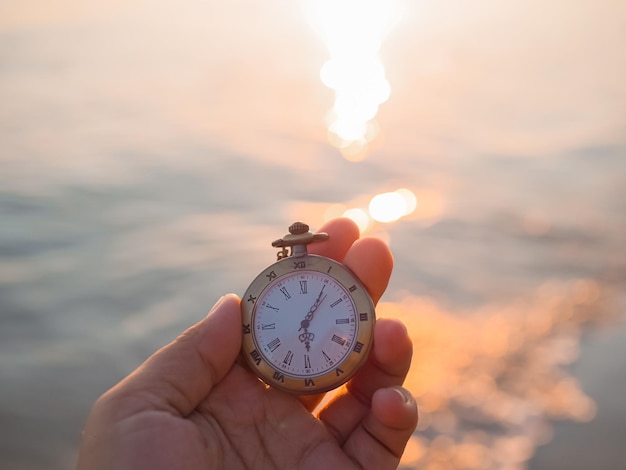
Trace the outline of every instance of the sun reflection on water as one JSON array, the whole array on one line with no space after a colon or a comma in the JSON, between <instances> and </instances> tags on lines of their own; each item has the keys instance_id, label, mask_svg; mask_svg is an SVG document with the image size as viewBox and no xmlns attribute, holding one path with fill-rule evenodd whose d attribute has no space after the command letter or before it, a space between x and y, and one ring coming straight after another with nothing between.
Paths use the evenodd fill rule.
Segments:
<instances>
[{"instance_id":1,"label":"sun reflection on water","mask_svg":"<svg viewBox=\"0 0 626 470\"><path fill-rule=\"evenodd\" d=\"M413 192L405 188L396 191L378 194L372 198L369 204L369 212L372 218L379 222L387 223L396 221L403 217L412 213L415 209L417 204L417 200Z\"/></svg>"},{"instance_id":2,"label":"sun reflection on water","mask_svg":"<svg viewBox=\"0 0 626 470\"><path fill-rule=\"evenodd\" d=\"M339 216L347 217L353 220L359 227L361 233L369 232L373 227L375 223L381 223L385 224L398 221L417 212L418 207L418 198L413 190L406 188L401 188L395 191L379 193L370 198L366 203L362 198L349 206L341 205L332 205L327 208L324 218L327 220ZM423 216L433 209L425 207L433 203L425 198L424 207L419 216Z\"/></svg>"},{"instance_id":3,"label":"sun reflection on water","mask_svg":"<svg viewBox=\"0 0 626 470\"><path fill-rule=\"evenodd\" d=\"M319 0L306 2L308 17L315 28L324 40L329 52L330 58L323 66L320 73L322 82L335 92L335 103L328 117L329 141L339 148L347 159L357 161L364 158L366 147L377 135L378 129L375 119L379 106L388 99L390 92L390 85L385 76L385 70L379 56L379 52L382 42L402 11L401 3L397 1L367 0Z\"/></svg>"},{"instance_id":4,"label":"sun reflection on water","mask_svg":"<svg viewBox=\"0 0 626 470\"><path fill-rule=\"evenodd\" d=\"M443 193L434 189L426 188L415 189L401 188L394 191L383 192L372 195L368 194L359 195L344 203L319 203L303 201L294 201L287 210L289 217L294 219L303 218L309 220L327 221L337 217L346 217L352 219L358 226L361 234L375 233L379 237L385 237L384 226L405 219L417 220L422 227L428 226L440 219L445 211L445 201Z\"/></svg>"},{"instance_id":5,"label":"sun reflection on water","mask_svg":"<svg viewBox=\"0 0 626 470\"><path fill-rule=\"evenodd\" d=\"M413 364L405 385L418 400L420 415L418 429L408 444L400 468L494 469L507 468L523 469L537 448L552 440L552 422L557 420L590 421L595 417L596 405L565 368L577 358L582 327L598 322L613 321L619 314L610 306L610 293L604 292L595 281L588 279L568 281L548 281L528 298L509 305L492 305L459 316L459 312L448 311L428 298L409 296L398 302L381 303L377 309L379 316L399 318L406 324L414 342Z\"/></svg>"}]
</instances>

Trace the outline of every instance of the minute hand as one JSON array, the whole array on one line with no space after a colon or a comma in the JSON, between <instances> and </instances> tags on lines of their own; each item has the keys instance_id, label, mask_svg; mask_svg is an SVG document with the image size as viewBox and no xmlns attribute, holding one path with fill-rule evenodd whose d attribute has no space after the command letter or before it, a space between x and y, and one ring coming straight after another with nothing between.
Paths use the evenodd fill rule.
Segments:
<instances>
[{"instance_id":1,"label":"minute hand","mask_svg":"<svg viewBox=\"0 0 626 470\"><path fill-rule=\"evenodd\" d=\"M325 286L324 284L315 302L305 317L305 319L301 322L301 326L299 330L307 329L313 317L315 312L319 306L326 297L326 295L323 295Z\"/></svg>"},{"instance_id":2,"label":"minute hand","mask_svg":"<svg viewBox=\"0 0 626 470\"><path fill-rule=\"evenodd\" d=\"M315 302L306 315L298 331L304 330L305 331L298 336L300 341L304 343L308 352L310 349L310 342L313 341L315 334L308 332L308 328L313 317L315 312L323 300L325 299L326 295L323 295L325 284L321 290Z\"/></svg>"}]
</instances>

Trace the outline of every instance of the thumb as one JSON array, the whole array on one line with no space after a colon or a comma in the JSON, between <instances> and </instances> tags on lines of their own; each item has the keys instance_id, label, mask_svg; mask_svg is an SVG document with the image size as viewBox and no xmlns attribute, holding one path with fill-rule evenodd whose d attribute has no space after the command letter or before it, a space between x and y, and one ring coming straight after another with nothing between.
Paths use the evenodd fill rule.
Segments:
<instances>
[{"instance_id":1,"label":"thumb","mask_svg":"<svg viewBox=\"0 0 626 470\"><path fill-rule=\"evenodd\" d=\"M241 347L241 328L240 301L236 295L230 294L221 298L209 313L206 318L187 330L173 342L159 350L149 358L133 373L112 389L110 393L119 397L133 397L134 410L126 410L136 412L148 409L163 409L184 416L188 415L209 393L214 386L222 380L235 361Z\"/></svg>"}]
</instances>

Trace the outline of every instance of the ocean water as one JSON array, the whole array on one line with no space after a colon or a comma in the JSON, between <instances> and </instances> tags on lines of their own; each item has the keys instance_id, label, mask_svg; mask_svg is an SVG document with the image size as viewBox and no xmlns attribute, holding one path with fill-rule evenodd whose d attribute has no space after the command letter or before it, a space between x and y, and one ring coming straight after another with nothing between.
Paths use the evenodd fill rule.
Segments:
<instances>
[{"instance_id":1,"label":"ocean water","mask_svg":"<svg viewBox=\"0 0 626 470\"><path fill-rule=\"evenodd\" d=\"M95 2L89 7L67 0L51 8L44 2L10 2L0 8L0 464L11 470L73 467L82 426L93 400L200 317L226 292L242 293L257 273L275 258L271 244L293 220L303 219L315 227L347 208L365 208L373 195L406 187L417 196L414 213L388 224L372 222L364 234L385 238L394 253L396 269L377 312L403 319L415 343L415 359L407 384L420 403L421 421L402 462L402 468L532 469L555 468L617 468L626 457L620 440L625 421L626 333L624 318L626 283L626 96L622 55L624 9L611 2L581 2L560 22L556 5L547 7L538 21L536 3L514 2L507 9L484 1L485 12L469 12L449 1L408 12L381 50L392 92L377 114L379 133L362 162L347 161L327 140L324 118L333 100L316 75L327 54L294 2L168 5L162 2Z\"/></svg>"}]
</instances>

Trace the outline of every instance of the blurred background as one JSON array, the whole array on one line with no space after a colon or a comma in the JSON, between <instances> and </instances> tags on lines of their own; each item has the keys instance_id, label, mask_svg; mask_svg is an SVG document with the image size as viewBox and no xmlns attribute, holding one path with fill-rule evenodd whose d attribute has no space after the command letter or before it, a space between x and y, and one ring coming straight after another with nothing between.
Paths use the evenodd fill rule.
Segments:
<instances>
[{"instance_id":1,"label":"blurred background","mask_svg":"<svg viewBox=\"0 0 626 470\"><path fill-rule=\"evenodd\" d=\"M414 363L407 384L420 403L421 419L400 466L405 469L616 469L626 463L626 323L626 6L622 0L564 0L270 1L3 0L0 11L0 467L8 469L60 469L74 466L82 426L93 400L203 315L224 292L242 293L258 272L276 258L270 244L296 219L318 228L328 217L351 216L366 234L384 238L394 252L396 267L378 315L403 318L415 343Z\"/></svg>"}]
</instances>

